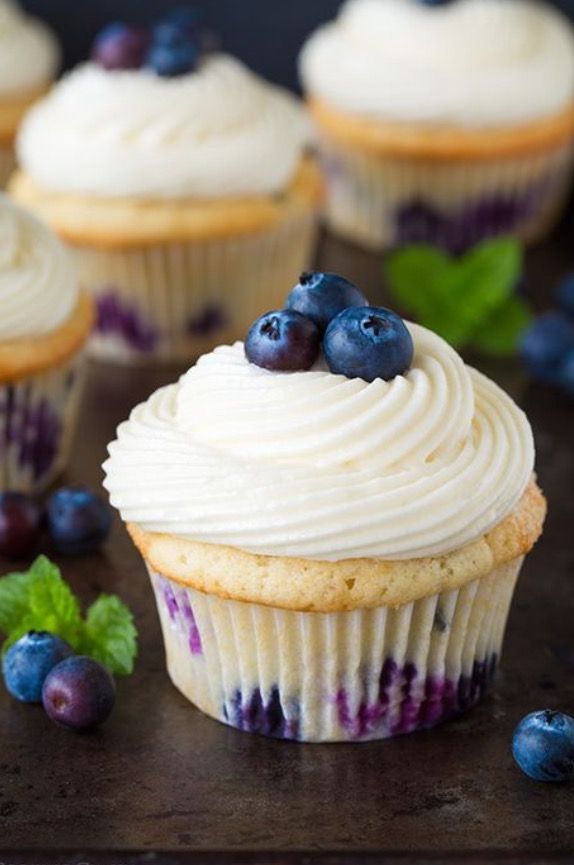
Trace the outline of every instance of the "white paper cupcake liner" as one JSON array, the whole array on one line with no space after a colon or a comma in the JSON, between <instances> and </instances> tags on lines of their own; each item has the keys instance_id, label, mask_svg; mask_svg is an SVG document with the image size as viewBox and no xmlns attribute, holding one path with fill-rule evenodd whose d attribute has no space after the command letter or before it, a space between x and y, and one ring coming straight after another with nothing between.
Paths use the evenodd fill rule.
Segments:
<instances>
[{"instance_id":1,"label":"white paper cupcake liner","mask_svg":"<svg viewBox=\"0 0 574 865\"><path fill-rule=\"evenodd\" d=\"M203 712L238 729L288 739L313 742L356 741L385 738L433 726L470 708L483 696L494 673L500 655L511 598L522 562L522 557L461 588L395 608L379 608L337 613L304 613L227 600L185 588L148 568L156 598L165 644L168 673L176 687Z\"/></svg>"},{"instance_id":2,"label":"white paper cupcake liner","mask_svg":"<svg viewBox=\"0 0 574 865\"><path fill-rule=\"evenodd\" d=\"M16 160L14 148L10 145L6 144L0 144L0 189L4 189L16 166Z\"/></svg>"},{"instance_id":3,"label":"white paper cupcake liner","mask_svg":"<svg viewBox=\"0 0 574 865\"><path fill-rule=\"evenodd\" d=\"M312 258L318 225L318 216L309 210L260 233L201 242L155 245L140 249L111 251L87 247L74 247L78 260L82 285L95 297L98 310L98 322L90 347L91 353L98 357L120 363L179 362L190 361L219 344L242 339L254 320L265 311L282 306L286 295L301 271L309 267Z\"/></svg>"},{"instance_id":4,"label":"white paper cupcake liner","mask_svg":"<svg viewBox=\"0 0 574 865\"><path fill-rule=\"evenodd\" d=\"M540 239L553 225L563 209L569 193L574 156L572 143L543 153L503 159L434 162L377 156L344 148L330 139L321 139L320 156L327 182L327 221L335 232L366 247L380 249L415 243L430 243L458 253L489 237L513 233L528 243Z\"/></svg>"},{"instance_id":5,"label":"white paper cupcake liner","mask_svg":"<svg viewBox=\"0 0 574 865\"><path fill-rule=\"evenodd\" d=\"M12 382L0 385L0 489L36 494L48 487L66 466L75 427L84 378L84 353L76 356L65 365Z\"/></svg>"}]
</instances>

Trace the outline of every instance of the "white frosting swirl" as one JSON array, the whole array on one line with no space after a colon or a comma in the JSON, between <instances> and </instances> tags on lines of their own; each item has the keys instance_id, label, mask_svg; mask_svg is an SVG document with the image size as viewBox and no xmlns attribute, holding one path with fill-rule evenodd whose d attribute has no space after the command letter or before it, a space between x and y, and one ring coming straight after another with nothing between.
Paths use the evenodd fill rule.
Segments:
<instances>
[{"instance_id":1,"label":"white frosting swirl","mask_svg":"<svg viewBox=\"0 0 574 865\"><path fill-rule=\"evenodd\" d=\"M275 193L287 187L298 166L308 135L307 115L295 97L262 81L236 60L223 54L206 59L195 73L167 79L146 70L109 72L91 63L80 67L61 81L47 98L37 105L25 120L19 137L19 158L26 171L43 186L63 192L109 196L176 198L189 196L211 198Z\"/></svg>"},{"instance_id":2,"label":"white frosting swirl","mask_svg":"<svg viewBox=\"0 0 574 865\"><path fill-rule=\"evenodd\" d=\"M6 196L0 194L0 310L0 341L37 336L53 331L70 317L77 301L78 293L75 271L71 259L61 243L49 229L27 212L13 205Z\"/></svg>"},{"instance_id":3,"label":"white frosting swirl","mask_svg":"<svg viewBox=\"0 0 574 865\"><path fill-rule=\"evenodd\" d=\"M574 35L570 24L560 12L534 0L460 0L437 7L428 6L417 0L346 0L337 20L319 29L304 46L299 65L306 90L331 106L350 112L393 121L450 123L470 127L504 125L526 122L558 112L574 100Z\"/></svg>"},{"instance_id":4,"label":"white frosting swirl","mask_svg":"<svg viewBox=\"0 0 574 865\"><path fill-rule=\"evenodd\" d=\"M24 14L17 5L7 0L0 0L0 97L28 91L49 83L55 76L60 59L58 43L51 31L41 22Z\"/></svg>"},{"instance_id":5,"label":"white frosting swirl","mask_svg":"<svg viewBox=\"0 0 574 865\"><path fill-rule=\"evenodd\" d=\"M283 374L268 372L247 362L241 342L205 355L177 384L159 390L118 428L117 440L110 445L105 484L125 520L139 524L145 530L164 532L196 541L229 545L256 553L324 560L369 557L396 559L442 554L477 539L507 515L522 495L534 469L533 437L526 417L503 391L479 373L466 367L458 355L439 337L417 325L409 325L416 346L413 367L405 376L370 383L329 373L320 363L310 372Z\"/></svg>"}]
</instances>

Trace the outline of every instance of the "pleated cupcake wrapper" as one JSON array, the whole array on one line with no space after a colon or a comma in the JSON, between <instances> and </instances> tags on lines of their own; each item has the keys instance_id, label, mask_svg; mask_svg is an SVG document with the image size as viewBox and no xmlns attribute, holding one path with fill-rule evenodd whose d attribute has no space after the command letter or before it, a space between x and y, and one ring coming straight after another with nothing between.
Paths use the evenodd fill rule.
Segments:
<instances>
[{"instance_id":1,"label":"pleated cupcake wrapper","mask_svg":"<svg viewBox=\"0 0 574 865\"><path fill-rule=\"evenodd\" d=\"M222 599L183 587L148 568L154 589L164 638L168 671L175 686L202 711L220 721L243 730L284 738L315 742L368 740L388 737L430 727L469 708L484 694L499 659L510 602L523 559L518 559L463 587L395 608L381 608L335 613L296 612Z\"/></svg>"},{"instance_id":2,"label":"pleated cupcake wrapper","mask_svg":"<svg viewBox=\"0 0 574 865\"><path fill-rule=\"evenodd\" d=\"M323 139L319 146L328 189L327 219L334 231L369 248L386 248L415 243L430 243L458 253L491 236L514 233L528 243L539 239L552 227L564 207L568 195L574 158L574 148L571 144L539 154L497 160L438 162L379 157L343 148L331 140Z\"/></svg>"},{"instance_id":3,"label":"pleated cupcake wrapper","mask_svg":"<svg viewBox=\"0 0 574 865\"><path fill-rule=\"evenodd\" d=\"M124 251L108 251L87 247L76 248L82 284L95 296L98 308L98 323L90 347L92 355L120 363L189 361L219 344L242 339L255 319L265 311L282 306L286 295L301 271L311 264L319 217L308 210L263 232L202 242L155 245L140 249Z\"/></svg>"},{"instance_id":4,"label":"pleated cupcake wrapper","mask_svg":"<svg viewBox=\"0 0 574 865\"><path fill-rule=\"evenodd\" d=\"M0 489L35 493L39 493L49 486L66 466L73 437L84 379L85 361L83 353L62 366L9 383L0 385Z\"/></svg>"},{"instance_id":5,"label":"pleated cupcake wrapper","mask_svg":"<svg viewBox=\"0 0 574 865\"><path fill-rule=\"evenodd\" d=\"M4 189L6 186L8 181L16 166L16 160L14 148L8 144L0 144L0 189Z\"/></svg>"}]
</instances>

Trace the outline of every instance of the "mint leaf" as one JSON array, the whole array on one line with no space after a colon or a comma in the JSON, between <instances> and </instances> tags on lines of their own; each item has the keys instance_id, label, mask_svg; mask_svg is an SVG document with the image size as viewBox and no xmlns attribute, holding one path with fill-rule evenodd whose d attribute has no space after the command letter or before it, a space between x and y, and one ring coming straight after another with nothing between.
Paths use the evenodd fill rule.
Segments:
<instances>
[{"instance_id":1,"label":"mint leaf","mask_svg":"<svg viewBox=\"0 0 574 865\"><path fill-rule=\"evenodd\" d=\"M392 254L386 265L386 273L393 293L402 307L426 327L436 332L457 349L468 344L499 307L503 307L512 296L522 270L522 248L515 238L497 238L480 244L459 259L454 259L429 246L412 246Z\"/></svg>"},{"instance_id":2,"label":"mint leaf","mask_svg":"<svg viewBox=\"0 0 574 865\"><path fill-rule=\"evenodd\" d=\"M0 579L0 632L9 633L17 627L27 613L28 607L28 597L31 580L29 573L15 573Z\"/></svg>"},{"instance_id":3,"label":"mint leaf","mask_svg":"<svg viewBox=\"0 0 574 865\"><path fill-rule=\"evenodd\" d=\"M68 584L63 580L59 568L41 555L26 573L15 573L0 579L0 630L6 634L7 638L3 646L3 652L30 630L44 630L59 636L66 640L74 650L94 657L118 675L128 675L133 671L134 659L137 653L137 633L130 610L115 596L103 595L90 607L85 622L82 618L79 603Z\"/></svg>"},{"instance_id":4,"label":"mint leaf","mask_svg":"<svg viewBox=\"0 0 574 865\"><path fill-rule=\"evenodd\" d=\"M137 654L137 634L133 621L133 616L125 604L118 597L110 595L102 595L88 610L85 624L81 651L97 659L117 675L126 676L133 672L134 660Z\"/></svg>"},{"instance_id":5,"label":"mint leaf","mask_svg":"<svg viewBox=\"0 0 574 865\"><path fill-rule=\"evenodd\" d=\"M472 345L486 354L499 355L511 355L517 351L522 334L531 322L533 317L526 303L520 297L512 297L494 311L489 318L484 321L472 337Z\"/></svg>"}]
</instances>

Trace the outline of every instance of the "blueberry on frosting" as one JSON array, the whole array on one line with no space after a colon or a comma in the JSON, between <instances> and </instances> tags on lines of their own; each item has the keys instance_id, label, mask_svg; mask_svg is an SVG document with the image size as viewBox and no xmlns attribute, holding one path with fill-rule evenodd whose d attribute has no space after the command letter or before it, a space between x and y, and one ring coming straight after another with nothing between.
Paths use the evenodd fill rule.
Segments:
<instances>
[{"instance_id":1,"label":"blueberry on frosting","mask_svg":"<svg viewBox=\"0 0 574 865\"><path fill-rule=\"evenodd\" d=\"M143 63L150 44L150 34L146 29L134 25L116 22L103 29L95 40L92 52L92 59L99 65L108 70L122 70L139 69Z\"/></svg>"},{"instance_id":2,"label":"blueberry on frosting","mask_svg":"<svg viewBox=\"0 0 574 865\"><path fill-rule=\"evenodd\" d=\"M294 310L270 311L262 316L252 325L245 342L245 353L248 360L256 365L269 370L286 372L310 370L317 358L320 348L320 333L313 321Z\"/></svg>"},{"instance_id":3,"label":"blueberry on frosting","mask_svg":"<svg viewBox=\"0 0 574 865\"><path fill-rule=\"evenodd\" d=\"M359 289L354 284L338 274L323 272L306 272L301 275L299 282L292 290L286 301L286 307L297 311L313 320L323 333L330 321L343 310L349 307L359 307L368 305L367 299Z\"/></svg>"},{"instance_id":4,"label":"blueberry on frosting","mask_svg":"<svg viewBox=\"0 0 574 865\"><path fill-rule=\"evenodd\" d=\"M412 336L400 316L388 309L369 306L366 298L356 286L343 277L332 273L313 272L302 274L298 283L288 296L285 310L266 313L251 327L245 342L245 354L250 362L270 370L283 371L309 370L317 359L322 345L325 360L331 372L351 378L360 378L369 383L379 378L388 381L407 372L412 364L414 349Z\"/></svg>"},{"instance_id":5,"label":"blueberry on frosting","mask_svg":"<svg viewBox=\"0 0 574 865\"><path fill-rule=\"evenodd\" d=\"M399 375L405 374L411 366L414 350L412 337L402 319L395 313L385 308L373 307L347 308L331 321L325 334L324 343L325 358L331 372L351 378L360 378L370 383L379 378L388 381Z\"/></svg>"},{"instance_id":6,"label":"blueberry on frosting","mask_svg":"<svg viewBox=\"0 0 574 865\"><path fill-rule=\"evenodd\" d=\"M117 22L106 27L99 35L94 44L92 55L94 62L108 70L117 70L140 69L144 66L162 77L174 77L190 73L196 68L203 49L203 35L200 30L201 18L199 11L193 7L183 7L170 11L151 31L134 25Z\"/></svg>"}]
</instances>

